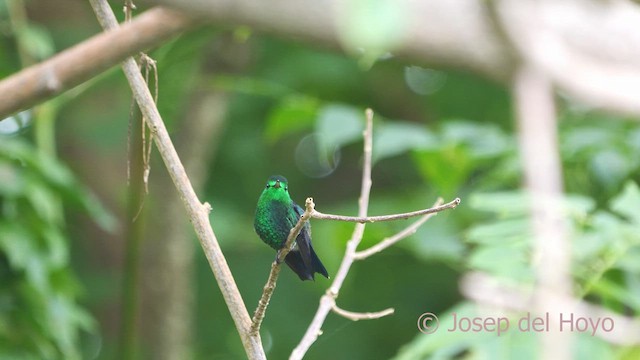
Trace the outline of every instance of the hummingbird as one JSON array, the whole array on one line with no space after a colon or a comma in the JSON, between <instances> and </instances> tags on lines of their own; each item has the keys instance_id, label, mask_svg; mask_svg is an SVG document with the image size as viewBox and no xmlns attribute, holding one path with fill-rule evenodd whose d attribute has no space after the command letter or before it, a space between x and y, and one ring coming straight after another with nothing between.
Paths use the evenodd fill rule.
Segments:
<instances>
[{"instance_id":1,"label":"hummingbird","mask_svg":"<svg viewBox=\"0 0 640 360\"><path fill-rule=\"evenodd\" d=\"M263 191L258 200L254 222L254 229L263 242L279 252L283 248L291 230L297 223L304 212L302 208L293 201L289 195L287 178L277 175L269 178ZM327 271L314 251L311 241L311 228L308 221L302 229L296 239L292 249L285 258L286 264L298 275L301 280L314 280L315 273L319 273L325 277L329 277Z\"/></svg>"}]
</instances>

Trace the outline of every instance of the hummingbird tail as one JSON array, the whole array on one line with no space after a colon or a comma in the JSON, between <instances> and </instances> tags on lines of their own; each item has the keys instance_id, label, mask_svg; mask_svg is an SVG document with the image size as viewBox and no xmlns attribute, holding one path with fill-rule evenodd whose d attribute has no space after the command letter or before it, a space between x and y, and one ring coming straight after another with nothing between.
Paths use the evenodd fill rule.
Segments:
<instances>
[{"instance_id":1,"label":"hummingbird tail","mask_svg":"<svg viewBox=\"0 0 640 360\"><path fill-rule=\"evenodd\" d=\"M311 267L307 267L303 261L302 256L300 252L296 250L289 252L285 258L286 264L298 275L301 280L314 280L314 274L318 273L322 275L327 278L329 277L327 271L311 247Z\"/></svg>"},{"instance_id":2,"label":"hummingbird tail","mask_svg":"<svg viewBox=\"0 0 640 360\"><path fill-rule=\"evenodd\" d=\"M316 254L312 246L311 246L310 250L311 256L311 264L313 268L313 271L322 275L326 278L329 278L328 272Z\"/></svg>"}]
</instances>

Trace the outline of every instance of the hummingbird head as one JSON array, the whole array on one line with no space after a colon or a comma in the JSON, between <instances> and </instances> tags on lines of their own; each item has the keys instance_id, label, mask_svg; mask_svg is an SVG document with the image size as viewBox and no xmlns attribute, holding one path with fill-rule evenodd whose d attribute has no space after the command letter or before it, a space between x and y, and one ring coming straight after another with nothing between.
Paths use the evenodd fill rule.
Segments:
<instances>
[{"instance_id":1,"label":"hummingbird head","mask_svg":"<svg viewBox=\"0 0 640 360\"><path fill-rule=\"evenodd\" d=\"M282 176L278 175L274 175L276 176L271 176L268 180L266 185L266 189L271 189L278 190L282 189L284 192L288 192L288 184L287 179Z\"/></svg>"}]
</instances>

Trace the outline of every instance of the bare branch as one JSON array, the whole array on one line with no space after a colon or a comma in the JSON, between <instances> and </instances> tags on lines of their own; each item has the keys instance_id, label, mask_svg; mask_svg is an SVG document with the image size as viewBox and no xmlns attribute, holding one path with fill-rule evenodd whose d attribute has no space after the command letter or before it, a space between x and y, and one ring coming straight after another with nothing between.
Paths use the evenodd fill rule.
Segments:
<instances>
[{"instance_id":1,"label":"bare branch","mask_svg":"<svg viewBox=\"0 0 640 360\"><path fill-rule=\"evenodd\" d=\"M559 294L570 296L572 285L570 274L570 244L568 238L566 222L559 206L551 205L560 200L563 192L562 171L558 141L554 99L549 79L534 66L525 63L518 72L513 90L517 114L519 146L524 166L525 186L532 195L532 201L530 205L530 221L533 229L536 264L536 271L538 286L549 289ZM556 327L550 331L541 335L543 352L541 358L572 359L569 335L558 332ZM538 305L550 311L557 309L558 304L551 298L545 296L544 292L539 292Z\"/></svg>"},{"instance_id":2,"label":"bare branch","mask_svg":"<svg viewBox=\"0 0 640 360\"><path fill-rule=\"evenodd\" d=\"M460 198L441 206L442 200L438 200L433 208L403 214L367 217L370 190L372 184L371 179L373 136L372 132L373 124L373 112L367 108L366 115L366 125L364 133L364 162L358 216L352 217L318 213L315 209L311 214L311 218L357 222L350 240L348 241L342 262L331 286L321 298L319 306L312 321L300 342L290 355L291 360L301 359L312 345L322 333L322 326L328 314L332 310L340 315L353 320L368 319L373 319L392 314L394 310L390 308L377 313L356 313L343 310L338 307L335 302L345 278L349 271L351 266L356 259L362 259L374 253L379 252L412 233L423 223L438 212L444 210L454 208L460 203ZM378 221L386 221L406 218L421 215L425 216L392 238L386 239L377 245L362 252L356 251L362 239L366 223Z\"/></svg>"},{"instance_id":3,"label":"bare branch","mask_svg":"<svg viewBox=\"0 0 640 360\"><path fill-rule=\"evenodd\" d=\"M392 34L387 34L385 39L390 42L388 50L397 56L446 67L460 68L485 75L493 79L506 80L515 63L506 46L502 44L491 23L487 18L483 2L475 0L437 1L393 0L388 2L400 17ZM317 46L322 45L332 48L343 49L350 53L360 53L364 45L349 39L349 32L353 25L353 8L344 0L303 1L293 0L275 0L267 1L238 0L231 2L224 0L147 0L148 3L161 4L179 9L200 18L205 18L218 24L237 25L247 25L259 30L285 37L308 42Z\"/></svg>"},{"instance_id":4,"label":"bare branch","mask_svg":"<svg viewBox=\"0 0 640 360\"><path fill-rule=\"evenodd\" d=\"M272 264L269 276L267 281L263 289L263 292L253 316L251 325L250 330L250 334L254 335L259 333L261 325L271 298L276 286L277 281L281 268L281 263L276 261L275 260Z\"/></svg>"},{"instance_id":5,"label":"bare branch","mask_svg":"<svg viewBox=\"0 0 640 360\"><path fill-rule=\"evenodd\" d=\"M558 86L569 95L591 106L633 115L640 115L640 103L634 95L640 93L640 33L636 31L640 18L640 6L628 1L524 1L502 0L487 2L476 0L442 1L396 0L392 5L402 17L386 49L395 55L432 66L463 69L505 83L512 82L520 58L539 67L554 85ZM133 31L120 31L116 34L103 34L0 82L0 119L54 96L85 81L119 62L127 56L156 45L188 27L191 21L179 15L156 17L159 9L152 9L138 17L131 24ZM246 0L147 0L148 3L162 3L220 24L243 25L279 35L354 52L362 51L362 45L348 40L352 14L345 0L310 1L276 0L265 2ZM511 44L495 30L503 24L511 38ZM498 16L494 18L486 7L487 3L496 5ZM150 20L143 26L142 19Z\"/></svg>"},{"instance_id":6,"label":"bare branch","mask_svg":"<svg viewBox=\"0 0 640 360\"><path fill-rule=\"evenodd\" d=\"M640 22L640 9L637 4L633 4L627 1L613 1L607 2L567 0L502 0L497 2L497 13L511 44L518 52L525 62L536 66L554 85L558 86L572 96L595 108L602 108L625 114L640 114L640 103L637 95L640 91L640 34L636 25Z\"/></svg>"},{"instance_id":7,"label":"bare branch","mask_svg":"<svg viewBox=\"0 0 640 360\"><path fill-rule=\"evenodd\" d=\"M321 328L328 314L332 309L335 303L335 299L354 260L353 256L363 236L365 227L365 223L357 223L351 238L348 242L342 262L332 284L325 294L321 297L318 309L312 321L300 342L290 356L290 360L302 359L311 345L313 344L321 333ZM362 218L366 217L369 200L369 195L372 183L371 178L371 170L372 162L371 160L373 141L372 129L373 125L373 111L370 109L366 109L366 126L363 134L364 140L364 150L363 173L361 187L361 194L359 200L359 207L358 216Z\"/></svg>"},{"instance_id":8,"label":"bare branch","mask_svg":"<svg viewBox=\"0 0 640 360\"><path fill-rule=\"evenodd\" d=\"M250 331L251 335L259 332L263 320L272 295L276 286L282 263L292 248L295 240L306 222L311 218L327 220L335 220L353 222L357 222L361 225L368 222L383 221L387 221L424 215L422 218L411 225L404 230L392 237L384 240L375 246L362 252L354 252L350 253L353 260L359 260L365 258L374 253L381 251L396 242L410 235L415 232L417 228L438 212L455 207L460 203L459 198L447 204L439 206L443 200L439 199L435 204L435 207L414 212L401 214L396 214L373 217L353 217L330 214L323 214L315 211L315 205L312 197L308 197L305 203L306 210L296 224L291 230L283 248L278 252L277 259L272 264L269 276L267 282L263 288L263 292L253 316ZM360 197L368 203L368 197ZM363 182L363 186L368 184Z\"/></svg>"},{"instance_id":9,"label":"bare branch","mask_svg":"<svg viewBox=\"0 0 640 360\"><path fill-rule=\"evenodd\" d=\"M353 256L355 260L361 260L365 259L374 254L378 253L391 246L403 239L415 233L419 227L437 213L430 213L423 216L418 220L413 223L401 231L390 237L384 239L380 242L373 246L367 249L356 252ZM434 207L438 207L442 204L443 200L440 198L434 203Z\"/></svg>"},{"instance_id":10,"label":"bare branch","mask_svg":"<svg viewBox=\"0 0 640 360\"><path fill-rule=\"evenodd\" d=\"M315 211L310 216L315 219L330 220L363 223L370 223L402 219L406 219L422 215L431 215L439 212L457 207L460 203L460 199L457 198L448 203L430 208L406 213L395 214L378 216L362 217L343 216L343 215L326 214Z\"/></svg>"},{"instance_id":11,"label":"bare branch","mask_svg":"<svg viewBox=\"0 0 640 360\"><path fill-rule=\"evenodd\" d=\"M140 51L159 45L183 31L189 28L193 21L181 14L165 8L155 8L147 11L121 27L100 34L68 49L43 62L25 69L7 78L0 81L0 120L11 114L53 97L86 81L106 70L118 64L127 57Z\"/></svg>"},{"instance_id":12,"label":"bare branch","mask_svg":"<svg viewBox=\"0 0 640 360\"><path fill-rule=\"evenodd\" d=\"M369 312L365 313L348 311L340 308L334 303L332 309L335 313L352 321L367 320L377 319L386 316L393 314L395 310L392 308L388 308L384 310L377 312Z\"/></svg>"},{"instance_id":13,"label":"bare branch","mask_svg":"<svg viewBox=\"0 0 640 360\"><path fill-rule=\"evenodd\" d=\"M546 0L542 1L500 0L493 1L467 0L448 1L430 0L395 0L385 2L393 7L398 18L393 34L388 34L386 50L399 57L446 68L458 68L508 83L513 79L520 58L539 67L548 77L550 81L571 96L594 107L635 115L640 114L640 103L635 95L640 93L640 32L636 31L640 19L640 6L629 1L604 1ZM341 0L310 1L288 0L257 1L243 0L146 0L151 3L164 4L217 23L243 25L282 36L302 40L315 45L321 44L355 53L368 45L349 38L353 16L349 1ZM504 24L512 39L511 44L496 30L503 24L496 24L495 20ZM497 16L491 16L490 5L495 3Z\"/></svg>"},{"instance_id":14,"label":"bare branch","mask_svg":"<svg viewBox=\"0 0 640 360\"><path fill-rule=\"evenodd\" d=\"M281 267L282 262L284 261L287 255L292 249L295 240L301 231L304 225L309 219L315 205L312 198L310 197L306 199L305 206L306 209L294 227L290 231L287 239L282 249L278 252L276 260L272 264L270 273L267 282L263 288L263 292L253 316L250 331L252 335L258 334L265 315L266 309L269 303L277 282Z\"/></svg>"},{"instance_id":15,"label":"bare branch","mask_svg":"<svg viewBox=\"0 0 640 360\"><path fill-rule=\"evenodd\" d=\"M239 333L248 358L253 359L266 359L259 335L249 335L250 321L249 315L209 222L209 215L210 206L200 202L195 192L173 145L156 106L154 100L134 59L130 57L124 61L122 67L136 100L143 114L148 120L151 132L155 133L154 140L169 173L179 193L217 281L222 294ZM117 21L106 0L89 0L102 26L107 29L118 28Z\"/></svg>"}]
</instances>

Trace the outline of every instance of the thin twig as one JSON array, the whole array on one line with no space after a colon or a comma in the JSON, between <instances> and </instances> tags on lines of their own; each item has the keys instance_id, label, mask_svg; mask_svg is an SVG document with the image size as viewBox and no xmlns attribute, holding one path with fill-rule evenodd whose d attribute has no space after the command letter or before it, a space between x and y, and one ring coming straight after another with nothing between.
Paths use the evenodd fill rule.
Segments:
<instances>
[{"instance_id":1,"label":"thin twig","mask_svg":"<svg viewBox=\"0 0 640 360\"><path fill-rule=\"evenodd\" d=\"M124 62L122 66L130 86L143 115L148 119L151 131L155 134L155 143L191 220L197 235L236 327L238 331L248 358L253 359L266 359L259 334L249 335L251 320L218 242L209 222L209 214L210 206L200 202L195 192L173 145L151 94L137 64L133 58L129 57ZM104 0L90 0L92 6L101 25L106 29L118 28L118 24L109 4Z\"/></svg>"},{"instance_id":2,"label":"thin twig","mask_svg":"<svg viewBox=\"0 0 640 360\"><path fill-rule=\"evenodd\" d=\"M379 216L361 217L360 216L356 217L321 213L315 210L311 215L312 218L316 219L363 223L369 223L387 221L391 221L401 219L406 219L417 216L434 214L445 210L457 207L460 203L460 199L457 198L448 203L430 208L406 213L386 215Z\"/></svg>"},{"instance_id":3,"label":"thin twig","mask_svg":"<svg viewBox=\"0 0 640 360\"><path fill-rule=\"evenodd\" d=\"M320 304L312 321L297 347L291 352L290 359L294 360L301 359L306 353L309 348L316 340L321 333L321 328L328 314L335 303L335 299L338 295L339 290L353 262L353 255L364 234L365 223L357 223L351 238L347 244L347 248L339 269L330 288L327 291L320 299ZM367 109L366 114L366 126L363 134L364 140L364 156L362 180L358 216L364 218L367 214L371 184L371 158L373 142L372 130L373 122L373 113L371 109Z\"/></svg>"},{"instance_id":4,"label":"thin twig","mask_svg":"<svg viewBox=\"0 0 640 360\"><path fill-rule=\"evenodd\" d=\"M372 255L380 252L393 245L403 239L415 233L419 227L432 217L438 213L430 213L425 215L401 231L390 237L384 239L380 242L367 249L359 251L354 254L354 260L362 260L367 258ZM443 200L440 198L434 203L434 207L438 207L442 204Z\"/></svg>"},{"instance_id":5,"label":"thin twig","mask_svg":"<svg viewBox=\"0 0 640 360\"><path fill-rule=\"evenodd\" d=\"M438 199L432 208L401 214L367 217L367 211L371 186L371 170L372 164L371 159L373 143L372 139L373 113L369 108L366 112L367 123L364 133L364 162L358 217L325 214L315 211L310 214L313 219L324 219L342 221L357 222L351 238L347 244L346 251L338 271L331 286L321 298L319 306L312 321L300 342L290 355L290 360L297 360L302 358L311 346L322 333L321 328L329 312L333 311L340 315L353 320L373 319L392 314L394 310L390 308L380 312L368 313L359 313L346 311L339 308L335 301L351 266L355 260L363 259L386 248L415 232L417 228L438 212L456 207L460 202L459 198L441 206L442 200ZM364 251L358 252L356 250L362 239L366 223L380 221L387 221L412 217L423 215L423 217L397 234Z\"/></svg>"},{"instance_id":6,"label":"thin twig","mask_svg":"<svg viewBox=\"0 0 640 360\"><path fill-rule=\"evenodd\" d=\"M250 334L254 335L259 333L260 327L265 315L266 309L269 303L277 282L278 277L281 269L281 265L284 260L293 247L294 241L301 231L305 223L309 220L310 216L314 209L315 205L312 198L310 197L305 200L305 207L306 209L296 224L290 231L287 239L282 249L278 252L277 257L272 264L270 273L267 282L263 288L263 292L253 316L250 330Z\"/></svg>"},{"instance_id":7,"label":"thin twig","mask_svg":"<svg viewBox=\"0 0 640 360\"><path fill-rule=\"evenodd\" d=\"M137 9L136 5L133 2L133 0L125 0L123 8L123 11L125 15L125 22L130 22L132 18L132 12Z\"/></svg>"},{"instance_id":8,"label":"thin twig","mask_svg":"<svg viewBox=\"0 0 640 360\"><path fill-rule=\"evenodd\" d=\"M337 306L334 301L332 309L335 313L352 321L367 320L377 319L386 316L393 314L395 310L392 308L388 308L384 310L377 312L368 312L364 313L360 312L353 312L342 309Z\"/></svg>"},{"instance_id":9,"label":"thin twig","mask_svg":"<svg viewBox=\"0 0 640 360\"><path fill-rule=\"evenodd\" d=\"M149 129L149 138L147 143L146 136L147 128L151 128L148 123L147 118L143 116L141 124L142 128L143 168L144 166L143 177L143 181L146 193L148 194L148 188L151 165L150 161L153 141L153 132ZM154 103L158 103L159 87L159 81L156 61L145 53L140 53L140 67L144 69L144 78L148 87L150 83L150 69L153 69L154 82L155 86L154 99ZM135 6L131 1L130 4L125 5L125 9L135 8Z\"/></svg>"},{"instance_id":10,"label":"thin twig","mask_svg":"<svg viewBox=\"0 0 640 360\"><path fill-rule=\"evenodd\" d=\"M305 223L311 218L352 222L356 222L361 224L378 221L389 221L399 219L403 219L423 215L422 218L394 236L383 240L382 242L371 248L360 252L356 252L352 254L353 260L360 260L376 252L379 252L415 232L417 228L438 212L455 207L459 204L460 200L456 199L448 204L440 205L442 202L441 198L435 203L433 208L426 209L408 213L387 215L372 217L354 217L331 214L325 214L315 211L315 205L312 198L307 198L306 203L306 210L298 221L294 228L291 229L288 237L282 250L278 252L277 260L272 263L270 273L252 320L252 325L250 330L251 334L258 333L276 284L280 271L280 266L291 249L295 239L297 237Z\"/></svg>"}]
</instances>

